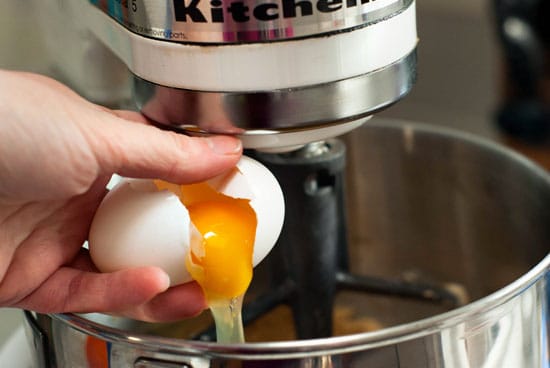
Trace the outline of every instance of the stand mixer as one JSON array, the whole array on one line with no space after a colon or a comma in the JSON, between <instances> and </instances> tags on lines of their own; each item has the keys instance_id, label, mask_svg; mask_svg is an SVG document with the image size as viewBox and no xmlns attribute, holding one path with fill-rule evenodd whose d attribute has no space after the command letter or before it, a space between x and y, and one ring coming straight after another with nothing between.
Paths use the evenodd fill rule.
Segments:
<instances>
[{"instance_id":1,"label":"stand mixer","mask_svg":"<svg viewBox=\"0 0 550 368\"><path fill-rule=\"evenodd\" d=\"M91 32L131 70L133 96L139 110L159 127L191 135L232 134L240 137L245 148L259 150L263 154L250 153L275 172L286 194L287 220L277 252L289 278L274 282L273 288L279 291L279 300L273 300L273 292L258 298L245 311L245 318L251 321L284 300L293 300L294 321L300 338L328 337L332 332L332 306L336 289L350 275L341 271L337 259L346 257L346 250L343 181L346 148L337 141L323 141L359 127L374 113L396 102L411 90L416 76L416 45L415 2L410 0L344 1L287 0L272 2L176 0L166 1L91 2L86 8L84 17ZM303 276L293 271L305 269L302 264L309 254L325 254ZM302 231L301 215L308 213L307 230ZM299 284L298 288L287 288L288 284ZM305 317L314 310L315 319ZM319 277L325 281L315 288ZM327 301L322 308L319 300ZM316 195L324 189L326 195Z\"/></svg>"},{"instance_id":2,"label":"stand mixer","mask_svg":"<svg viewBox=\"0 0 550 368\"><path fill-rule=\"evenodd\" d=\"M287 220L279 243L254 277L265 288L251 291L244 313L245 323L252 322L281 303L290 306L297 341L258 342L234 346L209 342L210 331L202 328L197 336L156 334L155 326L115 320L108 316L52 315L26 315L38 367L79 366L83 358L82 342L92 335L108 345L111 367L360 367L502 367L504 362L517 366L542 366L547 350L545 319L547 315L546 286L547 255L549 213L550 181L543 173L506 151L470 138L399 124L361 126L376 112L400 100L413 86L416 73L415 1L409 0L302 0L261 1L189 0L159 1L61 0L37 3L59 78L90 100L113 107L137 106L156 126L192 135L233 134L241 138L245 147L277 175L286 197ZM362 299L366 294L396 295L429 304L428 313L415 315L414 307L395 298L377 310L397 318L379 331L333 336L332 321L335 293L341 290L360 290L358 308L368 316L370 304ZM359 186L347 191L350 207L359 207L355 217L348 218L344 198L346 152L350 156ZM442 285L448 279L467 286L469 294L465 298ZM401 282L396 277L413 264L431 277L416 274ZM353 130L349 152L336 136ZM348 255L347 224L358 233L348 244L356 246ZM503 252L506 262L500 263L493 248ZM533 226L515 226L517 217Z\"/></svg>"},{"instance_id":3,"label":"stand mixer","mask_svg":"<svg viewBox=\"0 0 550 368\"><path fill-rule=\"evenodd\" d=\"M57 7L43 4L47 31L57 35L49 46L53 49L66 48L65 40L80 49L64 60L58 60L61 69L81 61L85 68L66 73L71 85L89 98L103 103L100 87L94 96L82 80L82 70L92 74L94 79L105 80L102 90L120 89L121 80L112 76L121 69L121 62L129 68L134 101L142 113L160 126L193 135L215 134L235 134L242 139L244 147L272 151L289 151L308 143L339 135L358 127L374 113L394 103L410 91L414 82L416 67L415 49L417 43L414 0L278 1L263 1L259 2L182 0L168 1L93 1L58 1ZM71 39L85 35L86 42ZM117 57L108 57L107 47Z\"/></svg>"}]
</instances>

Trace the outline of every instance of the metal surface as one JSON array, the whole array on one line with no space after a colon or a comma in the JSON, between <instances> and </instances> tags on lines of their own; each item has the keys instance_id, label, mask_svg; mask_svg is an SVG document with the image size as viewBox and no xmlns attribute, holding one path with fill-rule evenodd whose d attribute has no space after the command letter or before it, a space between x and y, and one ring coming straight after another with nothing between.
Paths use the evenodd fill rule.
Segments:
<instances>
[{"instance_id":1,"label":"metal surface","mask_svg":"<svg viewBox=\"0 0 550 368\"><path fill-rule=\"evenodd\" d=\"M290 39L337 32L367 25L387 19L404 10L411 4L413 0L379 0L375 1L355 0L340 1L312 0L297 1L283 0L202 1L198 0L186 1L131 0L127 1L113 0L103 1L89 0L132 32L151 38L187 43L216 43L259 42Z\"/></svg>"},{"instance_id":2,"label":"metal surface","mask_svg":"<svg viewBox=\"0 0 550 368\"><path fill-rule=\"evenodd\" d=\"M224 93L193 91L162 86L134 77L134 94L138 108L150 119L170 129L196 135L208 133L219 133L247 135L273 134L306 129L314 129L324 125L334 125L362 119L390 105L405 96L413 87L416 77L416 52L414 51L406 57L386 67L364 75L327 84L273 91Z\"/></svg>"},{"instance_id":3,"label":"metal surface","mask_svg":"<svg viewBox=\"0 0 550 368\"><path fill-rule=\"evenodd\" d=\"M106 316L53 315L51 321L57 361L60 367L73 367L84 356L83 345L87 335L97 336L110 344L110 367L129 367L139 359L186 364L191 367L254 366L301 367L425 367L436 368L463 367L548 367L548 276L550 240L550 179L547 173L527 160L501 147L470 136L403 123L385 122L381 124L369 123L348 137L348 167L347 190L350 268L355 274L405 280L414 279L463 288L468 303L462 307L446 311L407 299L358 295L340 295L335 304L353 307L356 314L374 317L385 327L377 331L354 333L328 338L281 341L269 341L273 329L265 328L263 341L238 345L225 345L189 340L181 333L177 339L171 333L179 327L174 324L159 330L154 326ZM269 288L262 270L255 275L253 288ZM280 322L275 329L287 328Z\"/></svg>"},{"instance_id":4,"label":"metal surface","mask_svg":"<svg viewBox=\"0 0 550 368\"><path fill-rule=\"evenodd\" d=\"M245 148L288 149L314 141L343 134L359 125L371 115L398 101L411 90L416 78L416 51L415 2L411 0L391 0L330 2L323 0L244 2L221 2L228 20L237 14L229 9L239 4L252 10L269 4L293 10L300 14L310 7L316 16L286 17L279 22L261 21L260 31L244 21L227 28L221 23L178 21L174 9L183 6L192 14L195 6L205 14L210 7L218 9L217 1L192 0L162 1L62 1L51 3L37 2L33 6L34 20L44 41L45 58L38 63L51 74L91 101L114 108L142 109L143 113L163 127L190 134L220 133L242 135ZM185 28L186 37L182 44L166 41L164 33L176 34ZM307 47L313 49L298 56L289 50ZM203 32L202 26L216 29ZM358 37L368 30L369 37ZM332 11L323 12L324 6Z\"/></svg>"}]
</instances>

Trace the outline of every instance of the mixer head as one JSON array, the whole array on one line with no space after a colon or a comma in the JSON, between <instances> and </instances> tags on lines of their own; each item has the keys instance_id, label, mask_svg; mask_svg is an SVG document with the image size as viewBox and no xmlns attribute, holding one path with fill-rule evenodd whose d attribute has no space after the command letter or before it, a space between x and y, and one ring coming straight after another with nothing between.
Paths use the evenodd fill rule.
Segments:
<instances>
[{"instance_id":1,"label":"mixer head","mask_svg":"<svg viewBox=\"0 0 550 368\"><path fill-rule=\"evenodd\" d=\"M400 99L411 89L415 79L417 38L414 0L183 0L163 1L149 0L103 1L92 0L86 17L92 31L126 64L133 74L134 97L141 111L160 126L193 135L220 134L234 134L241 138L245 147L275 151L286 151L310 142L336 136L359 126L375 113Z\"/></svg>"}]
</instances>

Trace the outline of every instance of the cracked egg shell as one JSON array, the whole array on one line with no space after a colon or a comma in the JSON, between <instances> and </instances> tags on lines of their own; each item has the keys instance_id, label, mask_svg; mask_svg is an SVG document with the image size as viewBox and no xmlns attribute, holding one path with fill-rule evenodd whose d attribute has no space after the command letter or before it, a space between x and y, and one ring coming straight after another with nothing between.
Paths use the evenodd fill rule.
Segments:
<instances>
[{"instance_id":1,"label":"cracked egg shell","mask_svg":"<svg viewBox=\"0 0 550 368\"><path fill-rule=\"evenodd\" d=\"M180 199L181 186L172 184L166 189L160 190L153 180L124 178L109 191L96 212L90 228L88 244L92 261L101 272L113 272L122 269L143 266L156 266L162 268L170 277L172 286L192 281L184 263L193 242L202 242L202 238L190 220L189 212ZM284 198L280 187L274 176L265 166L250 158L243 156L235 168L205 182L215 191L230 197L248 199L257 217L257 225L252 260L254 267L264 259L277 241L283 224L284 214ZM188 205L199 198L185 198Z\"/></svg>"}]
</instances>

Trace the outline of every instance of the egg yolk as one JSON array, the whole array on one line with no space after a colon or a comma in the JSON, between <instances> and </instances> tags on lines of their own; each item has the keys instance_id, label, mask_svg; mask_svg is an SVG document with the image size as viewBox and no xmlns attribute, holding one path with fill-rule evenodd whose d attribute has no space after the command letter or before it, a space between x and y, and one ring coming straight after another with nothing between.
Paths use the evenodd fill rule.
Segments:
<instances>
[{"instance_id":1,"label":"egg yolk","mask_svg":"<svg viewBox=\"0 0 550 368\"><path fill-rule=\"evenodd\" d=\"M171 190L179 195L181 201L187 209L193 224L201 234L203 238L202 244L192 244L189 255L186 262L186 266L192 278L198 282L205 294L207 301L211 304L217 301L223 301L243 295L251 282L253 265L252 257L257 223L256 215L247 199L232 198L215 191L206 183L179 186L179 191L174 190L173 184L156 181L157 188Z\"/></svg>"}]
</instances>

